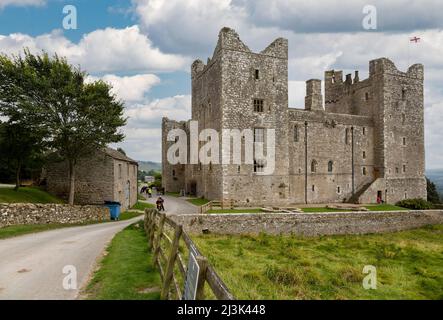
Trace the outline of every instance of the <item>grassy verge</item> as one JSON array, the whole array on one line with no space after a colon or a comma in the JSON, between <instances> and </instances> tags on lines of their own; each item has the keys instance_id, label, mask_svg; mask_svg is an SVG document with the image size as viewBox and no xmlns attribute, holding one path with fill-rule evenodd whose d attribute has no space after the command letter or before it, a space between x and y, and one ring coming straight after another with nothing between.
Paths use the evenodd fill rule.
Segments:
<instances>
[{"instance_id":1,"label":"grassy verge","mask_svg":"<svg viewBox=\"0 0 443 320\"><path fill-rule=\"evenodd\" d=\"M308 213L313 213L330 212L342 212L347 210L339 209L334 209L323 207L309 207L307 208L301 208L302 211Z\"/></svg>"},{"instance_id":2,"label":"grassy verge","mask_svg":"<svg viewBox=\"0 0 443 320\"><path fill-rule=\"evenodd\" d=\"M159 299L160 278L158 273L152 265L152 254L148 252L146 236L142 228L142 224L140 223L128 227L116 235L107 249L107 253L100 264L99 268L95 273L85 292L87 298L97 300L154 300Z\"/></svg>"},{"instance_id":3,"label":"grassy verge","mask_svg":"<svg viewBox=\"0 0 443 320\"><path fill-rule=\"evenodd\" d=\"M169 196L175 197L179 197L181 196L180 192L166 192L165 194Z\"/></svg>"},{"instance_id":4,"label":"grassy verge","mask_svg":"<svg viewBox=\"0 0 443 320\"><path fill-rule=\"evenodd\" d=\"M100 223L105 223L103 222L91 221L89 222L73 224L47 224L25 225L17 225L0 228L0 239L4 239L23 235L32 233L36 233L46 231L57 229L72 227L83 226Z\"/></svg>"},{"instance_id":5,"label":"grassy verge","mask_svg":"<svg viewBox=\"0 0 443 320\"><path fill-rule=\"evenodd\" d=\"M120 221L128 220L142 215L145 213L138 211L127 211L120 214L119 221Z\"/></svg>"},{"instance_id":6,"label":"grassy verge","mask_svg":"<svg viewBox=\"0 0 443 320\"><path fill-rule=\"evenodd\" d=\"M336 236L309 238L293 236L228 236L202 235L194 237L195 241L236 297L240 299L443 299L443 225L414 230L384 234ZM362 286L362 281L365 276L362 272L365 265L374 265L377 269L377 290L365 290Z\"/></svg>"},{"instance_id":7,"label":"grassy verge","mask_svg":"<svg viewBox=\"0 0 443 320\"><path fill-rule=\"evenodd\" d=\"M141 200L145 201L146 200L145 196L139 193L138 192L137 199L137 200Z\"/></svg>"},{"instance_id":8,"label":"grassy verge","mask_svg":"<svg viewBox=\"0 0 443 320\"><path fill-rule=\"evenodd\" d=\"M68 224L55 224L57 223L49 224L23 225L17 225L1 228L0 229L0 239L4 239L23 235L28 234L42 232L57 229L73 227L84 226L93 224L104 223L113 223L107 219L106 221L90 221L82 223ZM128 220L144 214L141 212L132 211L128 211L121 213L119 222L120 221Z\"/></svg>"},{"instance_id":9,"label":"grassy verge","mask_svg":"<svg viewBox=\"0 0 443 320\"><path fill-rule=\"evenodd\" d=\"M201 206L208 203L209 201L209 200L202 198L193 198L185 200L189 202L192 204L197 206Z\"/></svg>"},{"instance_id":10,"label":"grassy verge","mask_svg":"<svg viewBox=\"0 0 443 320\"><path fill-rule=\"evenodd\" d=\"M23 187L16 191L12 188L0 188L0 203L64 203L62 200L54 196L39 188L35 187Z\"/></svg>"},{"instance_id":11,"label":"grassy verge","mask_svg":"<svg viewBox=\"0 0 443 320\"><path fill-rule=\"evenodd\" d=\"M263 211L259 208L253 208L251 209L218 209L208 210L207 214L208 213L213 214L223 214L221 213L227 214L246 213L262 213Z\"/></svg>"},{"instance_id":12,"label":"grassy verge","mask_svg":"<svg viewBox=\"0 0 443 320\"><path fill-rule=\"evenodd\" d=\"M381 205L362 205L370 211L399 211L408 210L408 209L388 204L383 204ZM342 209L335 209L323 207L308 207L306 208L301 208L302 211L307 213L328 212L343 212L348 211L350 210Z\"/></svg>"},{"instance_id":13,"label":"grassy verge","mask_svg":"<svg viewBox=\"0 0 443 320\"><path fill-rule=\"evenodd\" d=\"M387 204L384 204L380 205L365 205L366 208L371 211L399 211L408 210L408 209L401 207L393 205Z\"/></svg>"},{"instance_id":14,"label":"grassy verge","mask_svg":"<svg viewBox=\"0 0 443 320\"><path fill-rule=\"evenodd\" d=\"M140 202L138 202L130 209L135 210L142 210L142 211L148 208L152 208L156 207L154 205L150 203L142 202L138 201Z\"/></svg>"}]
</instances>

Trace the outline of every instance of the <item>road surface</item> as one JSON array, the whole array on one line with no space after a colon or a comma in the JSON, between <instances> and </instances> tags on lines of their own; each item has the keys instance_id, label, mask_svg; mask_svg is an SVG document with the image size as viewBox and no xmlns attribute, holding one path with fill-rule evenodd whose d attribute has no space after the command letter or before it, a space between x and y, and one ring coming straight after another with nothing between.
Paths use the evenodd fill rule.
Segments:
<instances>
[{"instance_id":1,"label":"road surface","mask_svg":"<svg viewBox=\"0 0 443 320\"><path fill-rule=\"evenodd\" d=\"M169 215L174 214L174 215L185 214L194 214L198 213L198 207L186 201L184 197L178 197L170 196L164 195L166 196L160 196L165 200L164 205L165 209L165 213ZM147 202L154 204L159 196L153 195L152 198L147 198Z\"/></svg>"},{"instance_id":2,"label":"road surface","mask_svg":"<svg viewBox=\"0 0 443 320\"><path fill-rule=\"evenodd\" d=\"M80 291L87 283L108 242L113 238L116 233L143 217L139 217L126 221L102 223L86 226L65 228L0 240L0 299L24 299L28 300L39 299L76 299ZM69 274L63 274L64 266L74 266L77 273L77 289L66 290L63 286L63 279ZM70 276L75 274L67 267Z\"/></svg>"}]
</instances>

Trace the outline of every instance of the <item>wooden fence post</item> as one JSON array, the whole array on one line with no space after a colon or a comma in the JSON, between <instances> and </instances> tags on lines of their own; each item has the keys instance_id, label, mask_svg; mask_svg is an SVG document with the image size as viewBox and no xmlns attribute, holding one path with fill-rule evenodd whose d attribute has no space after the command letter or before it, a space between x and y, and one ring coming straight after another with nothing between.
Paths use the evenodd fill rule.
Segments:
<instances>
[{"instance_id":1,"label":"wooden fence post","mask_svg":"<svg viewBox=\"0 0 443 320\"><path fill-rule=\"evenodd\" d=\"M177 225L175 229L175 233L171 248L170 254L167 262L167 266L165 274L165 276L160 298L164 300L168 299L170 286L173 276L174 267L176 259L178 253L179 245L180 238L183 230L181 225Z\"/></svg>"},{"instance_id":2,"label":"wooden fence post","mask_svg":"<svg viewBox=\"0 0 443 320\"><path fill-rule=\"evenodd\" d=\"M164 225L166 217L166 215L164 214L162 214L160 220L157 236L155 239L154 243L154 247L153 260L154 265L156 265L156 264L161 246L161 241L163 233Z\"/></svg>"},{"instance_id":3,"label":"wooden fence post","mask_svg":"<svg viewBox=\"0 0 443 320\"><path fill-rule=\"evenodd\" d=\"M152 220L151 229L152 227L151 234L149 240L149 241L151 244L151 248L154 248L154 243L156 228L156 219L157 213L158 212L154 211L152 213Z\"/></svg>"},{"instance_id":4,"label":"wooden fence post","mask_svg":"<svg viewBox=\"0 0 443 320\"><path fill-rule=\"evenodd\" d=\"M206 273L208 262L206 258L202 256L197 256L196 259L199 266L199 271L197 287L196 294L196 300L204 300L204 287L206 279Z\"/></svg>"},{"instance_id":5,"label":"wooden fence post","mask_svg":"<svg viewBox=\"0 0 443 320\"><path fill-rule=\"evenodd\" d=\"M149 218L149 214L148 209L145 209L144 220L144 229L146 234L148 234L148 226L149 220L148 222Z\"/></svg>"}]
</instances>

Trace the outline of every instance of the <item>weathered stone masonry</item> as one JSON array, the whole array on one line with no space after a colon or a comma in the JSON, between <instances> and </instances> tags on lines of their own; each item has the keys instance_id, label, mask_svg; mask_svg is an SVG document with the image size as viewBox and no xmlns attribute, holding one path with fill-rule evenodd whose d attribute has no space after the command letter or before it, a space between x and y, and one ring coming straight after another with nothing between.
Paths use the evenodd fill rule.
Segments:
<instances>
[{"instance_id":1,"label":"weathered stone masonry","mask_svg":"<svg viewBox=\"0 0 443 320\"><path fill-rule=\"evenodd\" d=\"M325 86L324 105L320 79L307 80L305 109L288 108L288 44L286 39L279 38L260 53L254 53L242 42L234 30L224 27L220 32L218 42L212 58L205 64L199 59L192 64L192 120L199 120L199 129L212 128L219 132L223 129L249 129L260 128L276 130L276 165L273 175L261 175L254 172L254 165L216 164L211 165L191 164L172 165L167 162L166 151L173 142L166 141L167 134L171 128L181 128L189 133L189 122L178 122L164 118L162 123L163 183L167 192L180 190L210 199L236 200L239 205L282 205L308 203L348 202L375 203L378 196L388 203L393 203L406 198L426 198L423 103L423 66L417 63L404 72L399 71L389 59L381 58L369 62L369 78L361 80L358 73L346 75L343 80L343 71L326 70L324 81ZM254 100L263 100L263 109L259 113L254 109Z\"/></svg>"},{"instance_id":2,"label":"weathered stone masonry","mask_svg":"<svg viewBox=\"0 0 443 320\"><path fill-rule=\"evenodd\" d=\"M187 232L197 234L204 232L219 234L239 235L264 233L276 235L283 234L290 234L306 236L313 236L343 234L360 234L393 232L417 228L425 226L443 223L443 210L429 210L427 211L401 211L367 212L322 213L306 214L230 214L182 215L172 216L173 220L182 225Z\"/></svg>"},{"instance_id":3,"label":"weathered stone masonry","mask_svg":"<svg viewBox=\"0 0 443 320\"><path fill-rule=\"evenodd\" d=\"M89 221L105 221L110 219L109 209L102 206L73 206L61 204L0 204L0 228L15 225L46 224L52 223L67 224L81 223Z\"/></svg>"},{"instance_id":4,"label":"weathered stone masonry","mask_svg":"<svg viewBox=\"0 0 443 320\"><path fill-rule=\"evenodd\" d=\"M78 162L76 168L75 195L75 203L80 205L93 204L102 204L106 201L115 201L121 203L123 210L130 208L137 202L137 174L138 166L137 162L127 157L121 153L110 148L105 148L90 156L81 158ZM68 163L66 162L51 162L46 164L46 172L47 188L48 192L64 199L68 199L69 189L69 176Z\"/></svg>"}]
</instances>

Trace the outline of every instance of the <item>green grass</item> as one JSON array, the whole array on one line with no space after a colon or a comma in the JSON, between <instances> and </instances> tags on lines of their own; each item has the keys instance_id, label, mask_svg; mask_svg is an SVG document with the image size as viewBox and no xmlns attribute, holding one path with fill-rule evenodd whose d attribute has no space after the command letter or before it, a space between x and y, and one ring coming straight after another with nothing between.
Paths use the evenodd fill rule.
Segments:
<instances>
[{"instance_id":1,"label":"green grass","mask_svg":"<svg viewBox=\"0 0 443 320\"><path fill-rule=\"evenodd\" d=\"M263 234L258 236L232 236L200 235L193 238L201 250L236 297L240 299L443 299L443 225L393 233L366 235L328 236L309 238L294 236L272 236ZM374 265L377 269L377 290L365 290L362 286L362 281L365 276L362 272L364 265Z\"/></svg>"},{"instance_id":2,"label":"green grass","mask_svg":"<svg viewBox=\"0 0 443 320\"><path fill-rule=\"evenodd\" d=\"M362 205L370 211L399 211L408 210L408 209L388 204L383 204L381 205ZM323 207L308 207L306 208L301 208L302 211L308 213L332 212L342 212L349 211L351 210L341 209L335 209Z\"/></svg>"},{"instance_id":3,"label":"green grass","mask_svg":"<svg viewBox=\"0 0 443 320\"><path fill-rule=\"evenodd\" d=\"M144 196L139 193L138 192L137 199L138 200L144 200L142 201L146 200L145 196Z\"/></svg>"},{"instance_id":4,"label":"green grass","mask_svg":"<svg viewBox=\"0 0 443 320\"><path fill-rule=\"evenodd\" d=\"M192 199L187 199L187 201L194 205L199 206L201 206L206 204L211 201L208 200L203 198L190 198Z\"/></svg>"},{"instance_id":5,"label":"green grass","mask_svg":"<svg viewBox=\"0 0 443 320\"><path fill-rule=\"evenodd\" d=\"M409 209L393 205L387 204L383 204L381 205L365 205L365 207L371 211L400 211L409 210Z\"/></svg>"},{"instance_id":6,"label":"green grass","mask_svg":"<svg viewBox=\"0 0 443 320\"><path fill-rule=\"evenodd\" d=\"M54 196L39 188L35 187L23 187L16 191L12 188L0 188L0 203L64 203L62 200Z\"/></svg>"},{"instance_id":7,"label":"green grass","mask_svg":"<svg viewBox=\"0 0 443 320\"><path fill-rule=\"evenodd\" d=\"M63 228L82 226L99 223L110 222L108 221L104 221L100 222L96 221L89 221L89 222L70 224L47 224L25 225L17 225L0 228L0 239L4 239L23 235L32 233L36 233L46 231Z\"/></svg>"},{"instance_id":8,"label":"green grass","mask_svg":"<svg viewBox=\"0 0 443 320\"><path fill-rule=\"evenodd\" d=\"M258 208L254 208L250 209L218 209L208 210L207 214L208 213L213 214L220 214L224 213L228 214L245 213L261 213L263 212L262 209Z\"/></svg>"},{"instance_id":9,"label":"green grass","mask_svg":"<svg viewBox=\"0 0 443 320\"><path fill-rule=\"evenodd\" d=\"M127 211L120 214L119 221L120 221L128 220L142 215L145 214L139 211Z\"/></svg>"},{"instance_id":10,"label":"green grass","mask_svg":"<svg viewBox=\"0 0 443 320\"><path fill-rule=\"evenodd\" d=\"M154 205L150 203L142 202L139 201L130 209L135 210L144 210L148 208L152 208L156 207Z\"/></svg>"},{"instance_id":11,"label":"green grass","mask_svg":"<svg viewBox=\"0 0 443 320\"><path fill-rule=\"evenodd\" d=\"M179 197L181 196L180 192L166 192L165 194L169 196L175 197Z\"/></svg>"},{"instance_id":12,"label":"green grass","mask_svg":"<svg viewBox=\"0 0 443 320\"><path fill-rule=\"evenodd\" d=\"M107 254L101 262L99 268L95 273L85 292L87 298L93 300L158 300L160 295L159 292L161 285L159 273L157 272L152 263L152 255L147 248L147 240L144 232L142 228L142 222L128 227L116 235L107 249Z\"/></svg>"},{"instance_id":13,"label":"green grass","mask_svg":"<svg viewBox=\"0 0 443 320\"><path fill-rule=\"evenodd\" d=\"M330 212L342 212L347 210L339 209L334 209L323 207L309 207L307 208L301 208L302 211L308 213L313 213Z\"/></svg>"}]
</instances>

